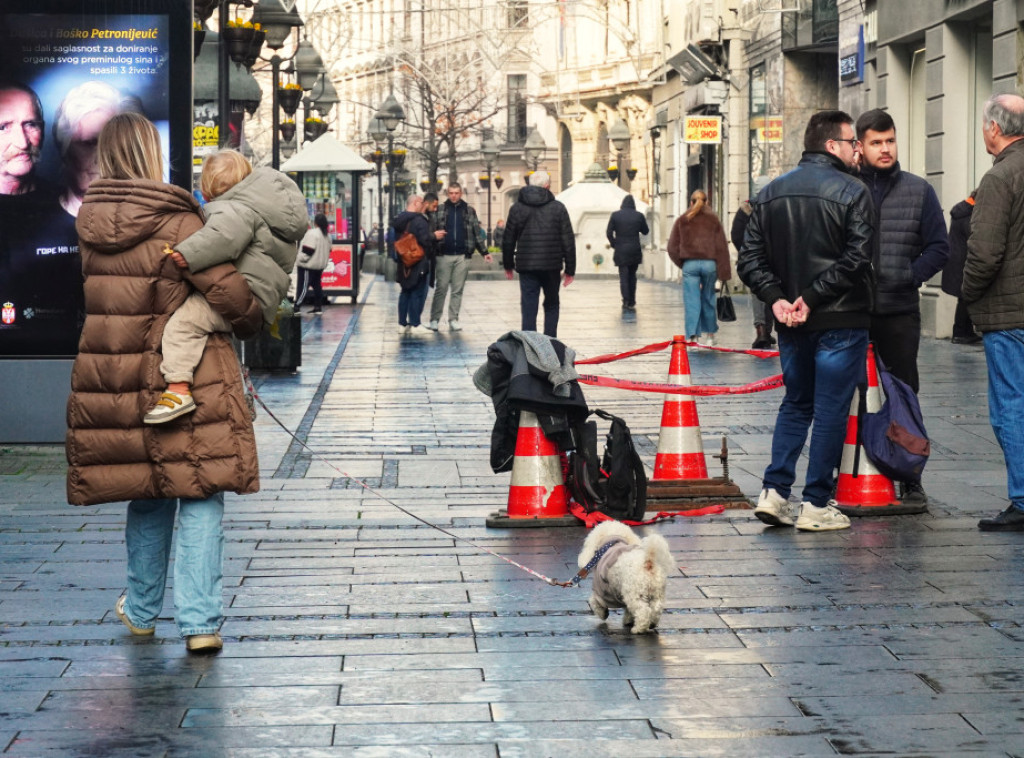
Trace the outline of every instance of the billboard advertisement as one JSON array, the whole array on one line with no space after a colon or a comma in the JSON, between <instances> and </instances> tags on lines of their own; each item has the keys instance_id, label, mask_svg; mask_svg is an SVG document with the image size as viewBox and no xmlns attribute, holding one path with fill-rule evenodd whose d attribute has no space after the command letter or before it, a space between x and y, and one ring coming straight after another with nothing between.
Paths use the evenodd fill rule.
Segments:
<instances>
[{"instance_id":1,"label":"billboard advertisement","mask_svg":"<svg viewBox=\"0 0 1024 758\"><path fill-rule=\"evenodd\" d=\"M349 291L353 289L353 249L351 245L333 245L331 251L328 265L322 275L321 283L324 291L333 290Z\"/></svg>"},{"instance_id":2,"label":"billboard advertisement","mask_svg":"<svg viewBox=\"0 0 1024 758\"><path fill-rule=\"evenodd\" d=\"M86 189L98 175L95 157L97 135L111 115L127 109L141 112L154 123L161 134L168 163L165 177L183 184L191 176L191 3L186 0L86 0L68 2L5 0L0 8L0 314L0 357L74 356L84 315L82 284L75 220Z\"/></svg>"}]
</instances>

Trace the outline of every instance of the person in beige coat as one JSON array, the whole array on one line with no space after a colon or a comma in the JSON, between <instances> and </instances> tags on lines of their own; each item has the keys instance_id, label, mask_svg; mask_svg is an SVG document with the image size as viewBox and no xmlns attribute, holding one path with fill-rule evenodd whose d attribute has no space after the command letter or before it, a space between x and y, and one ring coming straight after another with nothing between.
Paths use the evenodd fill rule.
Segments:
<instances>
[{"instance_id":1,"label":"person in beige coat","mask_svg":"<svg viewBox=\"0 0 1024 758\"><path fill-rule=\"evenodd\" d=\"M190 652L215 651L222 646L218 631L223 618L222 571L224 492L253 493L259 489L256 443L237 360L227 334L211 335L194 376L197 412L177 423L158 427L144 427L142 414L166 388L159 369L161 334L172 313L197 289L231 323L237 336L245 338L258 332L263 320L259 303L233 264L223 264L194 275L177 267L163 251L203 227L199 206L187 190L163 183L159 135L151 123L135 112L115 115L100 133L97 150L101 175L87 191L77 220L85 288L86 319L72 373L72 388L67 407L67 493L69 504L83 505L127 501L128 587L114 611L134 636L152 636L162 608L176 513L179 530L175 558L174 596L178 628Z\"/></svg>"}]
</instances>

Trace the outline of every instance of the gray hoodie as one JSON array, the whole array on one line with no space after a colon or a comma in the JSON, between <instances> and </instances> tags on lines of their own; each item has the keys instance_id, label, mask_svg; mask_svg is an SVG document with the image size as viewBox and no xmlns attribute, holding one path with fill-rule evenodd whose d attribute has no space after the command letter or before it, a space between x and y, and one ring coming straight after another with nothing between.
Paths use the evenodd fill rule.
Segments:
<instances>
[{"instance_id":1,"label":"gray hoodie","mask_svg":"<svg viewBox=\"0 0 1024 758\"><path fill-rule=\"evenodd\" d=\"M200 271L220 263L233 262L244 277L261 305L265 322L270 324L274 322L279 304L287 293L297 252L296 244L304 235L309 225L305 198L293 180L281 172L268 167L258 167L247 177L205 206L206 223L203 228L176 245L175 249L185 257L191 271Z\"/></svg>"}]
</instances>

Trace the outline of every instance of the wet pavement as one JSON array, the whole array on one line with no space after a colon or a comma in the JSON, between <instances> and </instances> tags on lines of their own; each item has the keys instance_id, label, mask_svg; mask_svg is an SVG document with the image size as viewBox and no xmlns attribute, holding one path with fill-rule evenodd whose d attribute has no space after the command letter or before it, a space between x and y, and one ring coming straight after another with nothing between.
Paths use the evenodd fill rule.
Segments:
<instances>
[{"instance_id":1,"label":"wet pavement","mask_svg":"<svg viewBox=\"0 0 1024 758\"><path fill-rule=\"evenodd\" d=\"M78 509L65 505L62 449L42 446L0 448L0 754L16 756L424 756L509 758L631 756L1024 756L1024 534L979 533L976 520L1005 507L1004 463L988 424L983 351L925 337L921 349L922 405L934 448L923 483L932 501L928 514L856 520L850 530L816 535L765 527L746 510L649 526L667 538L680 570L668 582L667 607L658 633L636 637L623 631L618 611L602 624L586 608L587 589L552 588L504 562L408 518L390 503L558 579L571 577L583 528L488 529L483 519L506 503L509 477L488 468L491 404L470 382L491 341L518 325L518 286L503 280L470 280L461 320L464 330L417 338L396 334L396 285L367 278L361 305L337 305L304 320L304 364L296 375L257 374L259 395L315 456L261 413L257 423L263 489L256 496L228 496L225 649L218 657L188 657L172 621L171 592L154 639L131 639L112 610L124 586L123 503ZM640 281L637 314L621 315L615 279L583 279L564 291L560 337L583 357L637 348L683 332L681 298L675 285ZM731 474L747 496L756 497L781 390L697 401L706 451L713 454L728 436ZM587 400L628 420L650 471L660 422L662 396L586 387ZM696 350L690 357L695 384L737 385L778 372L778 360ZM587 370L626 379L664 381L670 356L662 352ZM735 299L741 321L722 326L721 344L747 348L752 338L746 298Z\"/></svg>"}]
</instances>

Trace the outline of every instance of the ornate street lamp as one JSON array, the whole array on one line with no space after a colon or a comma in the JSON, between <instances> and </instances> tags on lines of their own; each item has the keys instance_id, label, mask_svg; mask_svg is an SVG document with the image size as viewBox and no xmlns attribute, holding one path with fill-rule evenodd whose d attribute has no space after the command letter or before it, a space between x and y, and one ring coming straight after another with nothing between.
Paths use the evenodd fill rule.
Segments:
<instances>
[{"instance_id":1,"label":"ornate street lamp","mask_svg":"<svg viewBox=\"0 0 1024 758\"><path fill-rule=\"evenodd\" d=\"M284 59L278 53L294 30L304 25L293 4L287 11L280 0L261 0L254 10L253 21L261 26L266 33L266 44L273 52L270 60L272 72L272 167L276 169L280 168L280 150L281 142L279 110L279 94L281 65ZM290 115L295 115L293 107ZM290 131L294 136L294 126Z\"/></svg>"},{"instance_id":2,"label":"ornate street lamp","mask_svg":"<svg viewBox=\"0 0 1024 758\"><path fill-rule=\"evenodd\" d=\"M382 181L385 156L379 145L387 139L389 134L382 121L375 115L369 120L368 132L371 138L378 147L368 158L376 168L378 183L377 193L378 197L378 252L383 253L384 228L383 213L383 185Z\"/></svg>"},{"instance_id":3,"label":"ornate street lamp","mask_svg":"<svg viewBox=\"0 0 1024 758\"><path fill-rule=\"evenodd\" d=\"M546 151L547 147L535 124L528 134L524 146L524 160L532 172L536 172L538 168L541 157Z\"/></svg>"},{"instance_id":4,"label":"ornate street lamp","mask_svg":"<svg viewBox=\"0 0 1024 758\"><path fill-rule=\"evenodd\" d=\"M612 178L617 180L618 186L622 185L621 179L623 175L627 173L624 167L623 156L626 151L629 147L631 137L629 129L624 120L620 119L608 132L608 136L613 146L617 153L617 165L618 167L617 176Z\"/></svg>"},{"instance_id":5,"label":"ornate street lamp","mask_svg":"<svg viewBox=\"0 0 1024 758\"><path fill-rule=\"evenodd\" d=\"M377 129L383 126L387 142L387 155L391 164L389 168L389 183L394 186L396 169L395 163L394 134L400 122L405 120L404 110L392 92L387 97L378 110L374 117L379 123ZM389 202L388 220L390 224L394 217L394 201L396 193L392 191Z\"/></svg>"},{"instance_id":6,"label":"ornate street lamp","mask_svg":"<svg viewBox=\"0 0 1024 758\"><path fill-rule=\"evenodd\" d=\"M480 151L486 167L486 184L481 176L481 184L487 192L487 224L486 243L489 250L492 240L491 195L490 187L493 166L500 153L500 148L489 131L481 144Z\"/></svg>"},{"instance_id":7,"label":"ornate street lamp","mask_svg":"<svg viewBox=\"0 0 1024 758\"><path fill-rule=\"evenodd\" d=\"M319 54L307 38L299 42L294 58L293 65L297 83L308 94L303 99L303 125L310 123L310 108L314 100L317 100L324 91L323 83L326 79L327 71ZM316 130L304 130L304 137L307 141ZM319 91L315 94L311 94L315 87Z\"/></svg>"}]
</instances>

